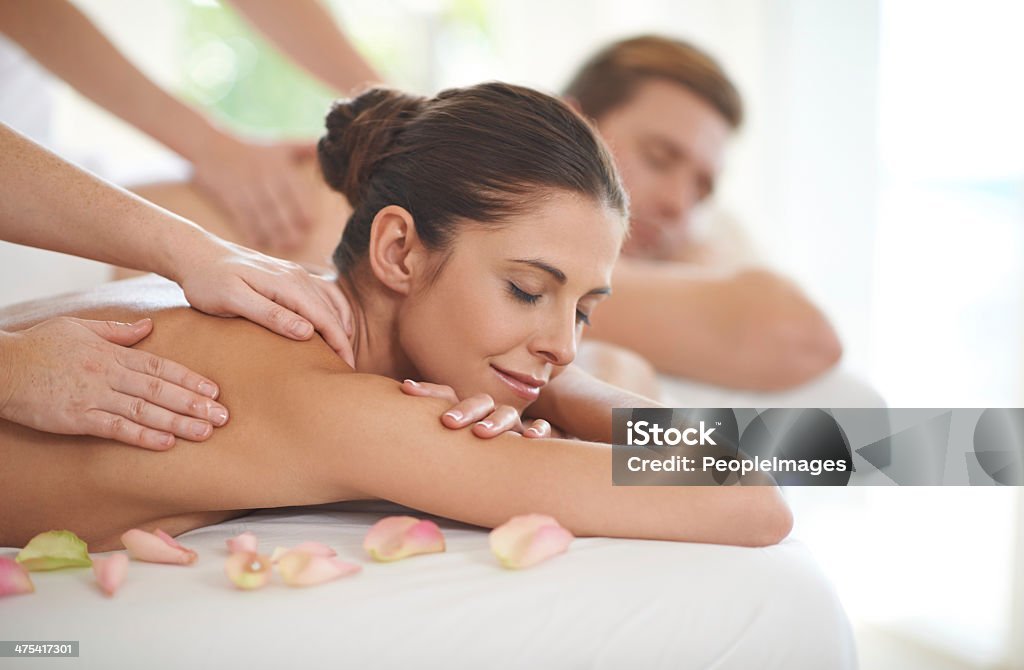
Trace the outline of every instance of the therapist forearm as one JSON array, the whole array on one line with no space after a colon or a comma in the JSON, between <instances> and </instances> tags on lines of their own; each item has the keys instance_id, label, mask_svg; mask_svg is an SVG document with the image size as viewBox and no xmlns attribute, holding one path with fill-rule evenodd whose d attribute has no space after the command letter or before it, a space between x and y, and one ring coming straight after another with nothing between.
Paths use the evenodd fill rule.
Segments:
<instances>
[{"instance_id":1,"label":"therapist forearm","mask_svg":"<svg viewBox=\"0 0 1024 670\"><path fill-rule=\"evenodd\" d=\"M67 162L0 123L0 240L81 256L99 261L159 274L174 279L184 257L200 248L216 243L210 235L192 223L154 205Z\"/></svg>"},{"instance_id":2,"label":"therapist forearm","mask_svg":"<svg viewBox=\"0 0 1024 670\"><path fill-rule=\"evenodd\" d=\"M288 2L277 0L231 0L231 4L284 52L307 71L338 92L349 93L368 84L380 82L381 78L378 74L349 42L328 10L315 0L292 0Z\"/></svg>"},{"instance_id":3,"label":"therapist forearm","mask_svg":"<svg viewBox=\"0 0 1024 670\"><path fill-rule=\"evenodd\" d=\"M190 160L194 159L222 134L197 111L181 102L152 82L115 48L84 14L65 0L6 0L0 3L0 30L19 44L41 64L91 100Z\"/></svg>"}]
</instances>

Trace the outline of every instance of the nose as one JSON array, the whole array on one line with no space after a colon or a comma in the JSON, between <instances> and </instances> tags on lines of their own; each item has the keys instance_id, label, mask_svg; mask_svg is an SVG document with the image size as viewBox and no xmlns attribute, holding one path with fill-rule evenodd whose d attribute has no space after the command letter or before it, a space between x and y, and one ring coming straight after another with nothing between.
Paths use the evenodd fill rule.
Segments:
<instances>
[{"instance_id":1,"label":"nose","mask_svg":"<svg viewBox=\"0 0 1024 670\"><path fill-rule=\"evenodd\" d=\"M693 210L699 202L700 196L694 175L686 173L681 176L666 181L659 190L660 199L659 204L659 218L664 228L673 228L685 226Z\"/></svg>"},{"instance_id":2,"label":"nose","mask_svg":"<svg viewBox=\"0 0 1024 670\"><path fill-rule=\"evenodd\" d=\"M529 349L532 354L543 358L552 365L563 366L570 364L575 358L577 354L577 336L575 306L574 305L569 319L564 318L554 319L538 332L530 342Z\"/></svg>"}]
</instances>

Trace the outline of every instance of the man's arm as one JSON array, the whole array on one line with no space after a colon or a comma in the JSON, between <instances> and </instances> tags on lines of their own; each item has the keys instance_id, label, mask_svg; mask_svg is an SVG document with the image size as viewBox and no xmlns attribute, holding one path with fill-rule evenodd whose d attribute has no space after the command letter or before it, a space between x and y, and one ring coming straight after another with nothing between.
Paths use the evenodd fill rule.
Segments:
<instances>
[{"instance_id":1,"label":"man's arm","mask_svg":"<svg viewBox=\"0 0 1024 670\"><path fill-rule=\"evenodd\" d=\"M230 0L231 4L253 25L304 69L338 92L349 94L367 85L383 81L380 76L349 42L330 13L316 0Z\"/></svg>"},{"instance_id":2,"label":"man's arm","mask_svg":"<svg viewBox=\"0 0 1024 670\"><path fill-rule=\"evenodd\" d=\"M720 271L691 267L678 263L662 263L620 259L613 278L614 293L595 313L589 335L633 350L647 358L662 372L729 387L758 390L781 390L807 381L834 365L841 356L841 344L824 315L790 282L766 270Z\"/></svg>"}]
</instances>

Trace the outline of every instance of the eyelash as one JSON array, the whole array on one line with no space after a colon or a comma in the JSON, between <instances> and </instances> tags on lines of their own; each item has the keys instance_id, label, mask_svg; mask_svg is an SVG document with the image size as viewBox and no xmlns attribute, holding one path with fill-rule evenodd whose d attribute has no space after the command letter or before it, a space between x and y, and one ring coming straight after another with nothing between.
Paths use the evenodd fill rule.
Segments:
<instances>
[{"instance_id":1,"label":"eyelash","mask_svg":"<svg viewBox=\"0 0 1024 670\"><path fill-rule=\"evenodd\" d=\"M523 303L533 305L539 300L541 296L529 293L523 290L512 282L508 282L509 291L515 299ZM588 315L577 309L576 314L577 323L582 323L588 326L590 325L589 315Z\"/></svg>"}]
</instances>

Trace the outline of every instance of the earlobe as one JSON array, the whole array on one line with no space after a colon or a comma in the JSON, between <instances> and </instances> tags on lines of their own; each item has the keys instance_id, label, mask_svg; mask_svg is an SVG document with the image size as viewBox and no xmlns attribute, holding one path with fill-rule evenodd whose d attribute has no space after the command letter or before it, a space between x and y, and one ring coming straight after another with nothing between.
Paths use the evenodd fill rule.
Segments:
<instances>
[{"instance_id":1,"label":"earlobe","mask_svg":"<svg viewBox=\"0 0 1024 670\"><path fill-rule=\"evenodd\" d=\"M378 212L371 225L368 255L372 271L379 281L392 290L406 296L410 290L412 279L415 273L421 247L412 215L405 209L396 205L389 205Z\"/></svg>"}]
</instances>

